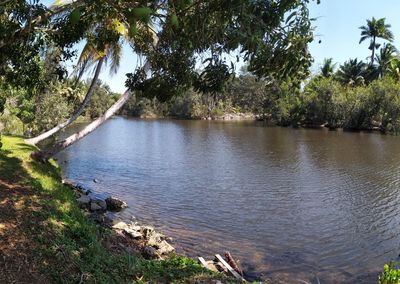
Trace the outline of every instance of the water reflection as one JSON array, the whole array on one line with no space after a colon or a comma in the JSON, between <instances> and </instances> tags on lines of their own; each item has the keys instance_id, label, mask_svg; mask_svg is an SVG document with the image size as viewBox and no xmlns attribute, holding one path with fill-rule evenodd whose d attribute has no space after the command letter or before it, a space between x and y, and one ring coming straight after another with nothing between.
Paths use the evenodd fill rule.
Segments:
<instances>
[{"instance_id":1,"label":"water reflection","mask_svg":"<svg viewBox=\"0 0 400 284\"><path fill-rule=\"evenodd\" d=\"M61 154L59 158L68 177L84 182L102 191L111 192L128 201L131 207L120 214L123 219L134 215L143 221L157 225L174 238L180 251L192 256L200 255L207 256L228 250L239 259L249 275L270 278L283 283L299 283L298 279L315 282L317 278L326 283L348 282L375 283L375 274L385 262L398 255L400 235L399 195L400 138L373 134L281 128L267 128L255 123L233 123L198 121L148 121L117 118L110 121L97 131ZM99 184L92 184L93 177L101 180Z\"/></svg>"}]
</instances>

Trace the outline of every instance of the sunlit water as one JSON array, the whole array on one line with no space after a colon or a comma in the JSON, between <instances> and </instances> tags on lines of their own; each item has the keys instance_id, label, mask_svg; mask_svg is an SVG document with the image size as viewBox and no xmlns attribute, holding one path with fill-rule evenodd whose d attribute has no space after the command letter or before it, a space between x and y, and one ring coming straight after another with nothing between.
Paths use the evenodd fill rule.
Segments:
<instances>
[{"instance_id":1,"label":"sunlit water","mask_svg":"<svg viewBox=\"0 0 400 284\"><path fill-rule=\"evenodd\" d=\"M386 136L375 134L281 128L270 128L254 122L164 121L151 121L115 118L87 137L58 156L67 177L102 191L109 192L127 201L130 207L118 215L128 221L133 214L141 222L154 225L173 238L178 251L187 255L208 257L228 250L240 263L249 278L269 279L281 283L302 283L298 280L326 283L376 283L376 274L385 262L396 258L400 251L400 137ZM94 177L101 182L93 183Z\"/></svg>"}]
</instances>

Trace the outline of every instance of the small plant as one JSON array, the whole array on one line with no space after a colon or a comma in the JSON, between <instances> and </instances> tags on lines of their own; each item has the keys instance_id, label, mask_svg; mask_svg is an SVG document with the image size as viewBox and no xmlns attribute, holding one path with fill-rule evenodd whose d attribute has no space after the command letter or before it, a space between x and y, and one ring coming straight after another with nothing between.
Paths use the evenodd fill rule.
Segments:
<instances>
[{"instance_id":1,"label":"small plant","mask_svg":"<svg viewBox=\"0 0 400 284\"><path fill-rule=\"evenodd\" d=\"M380 276L379 277L379 283L382 284L400 284L400 269L396 269L396 262L392 261L389 265L387 264L384 265L384 270Z\"/></svg>"}]
</instances>

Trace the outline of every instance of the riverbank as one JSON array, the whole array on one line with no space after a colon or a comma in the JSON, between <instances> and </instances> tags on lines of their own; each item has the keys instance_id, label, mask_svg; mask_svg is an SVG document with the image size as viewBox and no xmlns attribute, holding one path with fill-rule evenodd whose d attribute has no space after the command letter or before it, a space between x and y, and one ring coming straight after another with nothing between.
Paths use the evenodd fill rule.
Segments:
<instances>
[{"instance_id":1,"label":"riverbank","mask_svg":"<svg viewBox=\"0 0 400 284\"><path fill-rule=\"evenodd\" d=\"M133 250L120 249L115 244L113 231L95 224L77 205L74 193L61 182L61 171L58 165L53 161L43 164L30 160L30 153L37 148L22 143L24 139L6 136L2 138L3 145L0 154L0 283L16 282L21 283L106 283L157 282L199 282L214 283L216 279L223 277L205 270L195 261L187 257L174 256L165 260L146 260Z\"/></svg>"},{"instance_id":2,"label":"riverbank","mask_svg":"<svg viewBox=\"0 0 400 284\"><path fill-rule=\"evenodd\" d=\"M169 116L159 115L155 113L151 112L146 112L139 115L125 115L125 116L134 118L143 119L176 119L199 120L215 120L219 121L223 120L228 121L250 121L254 120L254 121L263 119L263 116L258 114L248 113L225 113L217 115L209 116L190 117L184 116Z\"/></svg>"}]
</instances>

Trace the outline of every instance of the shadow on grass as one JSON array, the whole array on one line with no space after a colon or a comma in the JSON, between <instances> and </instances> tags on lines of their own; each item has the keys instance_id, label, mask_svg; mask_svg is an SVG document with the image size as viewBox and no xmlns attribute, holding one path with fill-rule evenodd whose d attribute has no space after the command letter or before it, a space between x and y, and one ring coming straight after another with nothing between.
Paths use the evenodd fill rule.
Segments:
<instances>
[{"instance_id":1,"label":"shadow on grass","mask_svg":"<svg viewBox=\"0 0 400 284\"><path fill-rule=\"evenodd\" d=\"M33 152L37 150L38 149L34 146L22 143L16 143L16 145L17 145L19 149L24 150L30 151Z\"/></svg>"},{"instance_id":2,"label":"shadow on grass","mask_svg":"<svg viewBox=\"0 0 400 284\"><path fill-rule=\"evenodd\" d=\"M50 281L46 276L40 273L39 267L43 266L43 257L34 253L37 248L31 237L34 236L39 237L44 231L38 229L37 223L44 221L33 216L40 207L35 190L31 187L27 186L31 178L22 165L22 161L16 157L11 156L12 151L6 150L0 150L0 283L19 283L46 282Z\"/></svg>"},{"instance_id":3,"label":"shadow on grass","mask_svg":"<svg viewBox=\"0 0 400 284\"><path fill-rule=\"evenodd\" d=\"M206 279L216 276L206 272L194 261L184 257L175 257L165 261L149 261L125 252L117 254L108 251L103 244L104 237L112 235L111 231L102 227L95 225L76 204L74 193L61 183L61 170L54 162L43 164L28 159L30 152L37 149L33 146L23 144L21 139L10 138L5 140L5 147L0 153L0 283L9 283L13 282L24 283L80 283L117 283L150 282L157 283L164 282L193 282L197 279Z\"/></svg>"}]
</instances>

